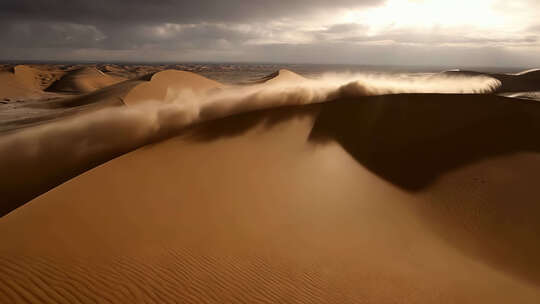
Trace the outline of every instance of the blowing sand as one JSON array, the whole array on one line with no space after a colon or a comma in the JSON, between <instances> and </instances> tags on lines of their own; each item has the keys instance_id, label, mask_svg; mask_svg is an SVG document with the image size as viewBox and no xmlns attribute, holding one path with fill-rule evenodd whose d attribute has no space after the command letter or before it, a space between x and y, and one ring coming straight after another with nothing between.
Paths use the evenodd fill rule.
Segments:
<instances>
[{"instance_id":1,"label":"blowing sand","mask_svg":"<svg viewBox=\"0 0 540 304\"><path fill-rule=\"evenodd\" d=\"M540 177L540 145L535 138L540 130L540 105L533 101L478 94L412 94L380 95L366 86L352 87L348 84L331 89L299 89L294 85L280 86L280 95L269 95L267 88L235 91L236 107L215 107L215 100L231 102L227 89L205 80L196 84L204 91L218 89L219 99L205 97L186 125L168 125L172 120L152 120L152 133L140 133L147 120L134 120L128 115L112 129L103 129L101 137L123 143L125 151L145 144L149 137L154 143L123 155L71 179L0 219L0 296L10 302L169 302L220 303L228 302L325 303L537 303L540 296L540 245L536 240L540 229L537 181ZM42 163L48 169L36 172L40 181L58 177L57 183L72 177L75 163L87 169L122 153L106 149L78 155L78 160L62 169ZM133 85L143 93L164 94L163 87L154 80ZM33 157L73 154L68 145L60 151L36 150ZM266 109L255 111L245 100L261 101L263 97L272 101ZM71 134L84 134L85 127L95 132L100 125L98 120ZM133 133L145 135L132 142L120 140ZM18 193L36 186L19 181ZM60 134L57 126L37 135ZM177 136L158 142L165 135L158 130ZM175 112L174 118L185 117L186 112ZM114 137L107 137L107 130L116 131ZM61 157L56 157L53 164L62 164ZM318 103L331 96L332 102ZM282 71L281 76L297 77Z\"/></svg>"}]
</instances>

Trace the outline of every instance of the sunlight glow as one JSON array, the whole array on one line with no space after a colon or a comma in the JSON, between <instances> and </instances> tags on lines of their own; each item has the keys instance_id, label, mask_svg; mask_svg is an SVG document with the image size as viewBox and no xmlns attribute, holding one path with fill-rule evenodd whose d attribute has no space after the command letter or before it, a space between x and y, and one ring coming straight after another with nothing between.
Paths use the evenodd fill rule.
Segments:
<instances>
[{"instance_id":1,"label":"sunlight glow","mask_svg":"<svg viewBox=\"0 0 540 304\"><path fill-rule=\"evenodd\" d=\"M360 11L353 11L346 14L344 22L367 24L370 28L373 35L382 30L386 30L394 28L409 28L424 29L458 27L490 28L492 29L501 27L506 25L506 19L502 14L498 14L494 9L495 0L409 0L388 0L385 5L371 9Z\"/></svg>"}]
</instances>

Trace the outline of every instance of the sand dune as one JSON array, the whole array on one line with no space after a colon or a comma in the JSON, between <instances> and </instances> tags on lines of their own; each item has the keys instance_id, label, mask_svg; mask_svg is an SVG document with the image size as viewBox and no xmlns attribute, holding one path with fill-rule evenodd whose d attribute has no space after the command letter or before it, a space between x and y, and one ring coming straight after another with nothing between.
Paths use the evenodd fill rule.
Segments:
<instances>
[{"instance_id":1,"label":"sand dune","mask_svg":"<svg viewBox=\"0 0 540 304\"><path fill-rule=\"evenodd\" d=\"M40 96L42 92L41 91L49 86L53 81L59 77L58 73L38 69L24 65L18 65L0 72L0 98L8 98L22 99Z\"/></svg>"},{"instance_id":2,"label":"sand dune","mask_svg":"<svg viewBox=\"0 0 540 304\"><path fill-rule=\"evenodd\" d=\"M36 90L44 90L48 88L51 84L57 80L62 77L63 73L55 70L37 69L37 68L25 65L18 65L14 67L14 73L17 78L29 88Z\"/></svg>"},{"instance_id":3,"label":"sand dune","mask_svg":"<svg viewBox=\"0 0 540 304\"><path fill-rule=\"evenodd\" d=\"M268 75L254 82L257 83L264 83L268 85L281 84L289 84L293 83L304 82L306 78L286 69L281 69L273 73Z\"/></svg>"},{"instance_id":4,"label":"sand dune","mask_svg":"<svg viewBox=\"0 0 540 304\"><path fill-rule=\"evenodd\" d=\"M536 91L540 91L540 70L535 69L526 71L520 73L512 74L507 74L487 73L472 71L452 71L444 72L448 74L472 76L485 75L492 77L501 81L502 85L498 90L499 93L510 92L519 92Z\"/></svg>"},{"instance_id":5,"label":"sand dune","mask_svg":"<svg viewBox=\"0 0 540 304\"><path fill-rule=\"evenodd\" d=\"M410 90L456 90L456 84L464 84L472 91L491 89L493 79L475 78L462 79L458 78L426 79L423 85L408 80L380 78L357 82L355 76L340 77L332 76L327 79L309 80L289 71L282 70L267 77L265 83L255 85L226 87L216 82L190 72L166 71L136 80L128 81L79 97L37 103L31 107L61 110L51 114L26 118L0 124L0 128L14 129L22 125L41 124L49 120L57 119L80 112L121 104L121 100L130 106L129 110L105 111L64 121L5 137L0 143L0 150L3 154L16 156L4 159L0 166L7 171L19 171L0 185L0 192L8 203L0 205L3 215L40 194L100 163L148 143L171 135L190 124L224 117L244 112L281 106L302 105L327 101L346 97L351 98ZM26 191L18 191L17 184L27 184ZM37 170L36 166L45 162L44 170ZM15 153L29 150L35 153ZM463 89L458 85L458 92Z\"/></svg>"},{"instance_id":6,"label":"sand dune","mask_svg":"<svg viewBox=\"0 0 540 304\"><path fill-rule=\"evenodd\" d=\"M110 107L119 106L124 105L123 100L126 96L133 88L142 83L147 81L144 77L140 78L121 82L86 94L82 94L74 96L63 96L54 98L43 99L42 94L36 101L28 102L17 108L9 110L11 111L0 116L0 132L12 131L18 129L32 127L46 123L51 123L79 114L88 114L94 111Z\"/></svg>"},{"instance_id":7,"label":"sand dune","mask_svg":"<svg viewBox=\"0 0 540 304\"><path fill-rule=\"evenodd\" d=\"M226 86L190 72L164 71L69 98L36 102L33 107L80 110L103 107L107 109L12 134L0 139L0 215L0 262L0 298L12 302L196 302L351 303L537 303L540 296L540 245L537 240L540 229L537 182L540 178L540 105L534 101L514 99L490 94L388 94L397 92L438 91L441 85L384 79L367 82L331 82L321 87L290 71L281 70L248 87ZM493 87L493 78L459 78L449 91L489 92ZM504 88L532 87L535 71L498 79ZM27 90L31 83L16 82ZM192 96L193 108L184 106ZM444 85L456 80L444 77ZM124 103L129 106L108 109Z\"/></svg>"},{"instance_id":8,"label":"sand dune","mask_svg":"<svg viewBox=\"0 0 540 304\"><path fill-rule=\"evenodd\" d=\"M12 98L21 98L35 96L39 93L38 92L28 87L16 77L13 72L8 71L0 72L0 91L1 97L0 95L1 100L0 101L5 100L7 101Z\"/></svg>"},{"instance_id":9,"label":"sand dune","mask_svg":"<svg viewBox=\"0 0 540 304\"><path fill-rule=\"evenodd\" d=\"M539 246L535 240L540 228L536 181L540 176L540 146L537 142L539 105L490 95L461 95L415 94L367 97L318 105L281 108L243 114L202 124L186 130L181 136L129 153L73 179L4 217L0 223L0 279L0 290L9 300L46 301L77 299L84 301L224 302L431 303L457 302L462 303L536 303L540 295Z\"/></svg>"},{"instance_id":10,"label":"sand dune","mask_svg":"<svg viewBox=\"0 0 540 304\"><path fill-rule=\"evenodd\" d=\"M213 89L225 87L222 84L190 72L171 70L164 70L166 71L159 72L151 76L151 80L147 83L143 83L134 88L124 99L124 103L128 105L134 105L151 101L166 101L167 95L170 91L179 91L188 89L193 92L201 92Z\"/></svg>"},{"instance_id":11,"label":"sand dune","mask_svg":"<svg viewBox=\"0 0 540 304\"><path fill-rule=\"evenodd\" d=\"M69 72L63 77L52 84L48 89L48 91L57 92L86 93L94 91L114 84L125 80L127 79L115 76L110 76L92 67L84 67Z\"/></svg>"}]
</instances>

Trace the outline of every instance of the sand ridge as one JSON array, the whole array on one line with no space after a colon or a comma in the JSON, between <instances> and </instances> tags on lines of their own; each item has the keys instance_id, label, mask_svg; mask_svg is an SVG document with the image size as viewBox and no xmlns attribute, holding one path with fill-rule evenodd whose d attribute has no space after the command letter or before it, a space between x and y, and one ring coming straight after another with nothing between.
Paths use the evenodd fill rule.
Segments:
<instances>
[{"instance_id":1,"label":"sand ridge","mask_svg":"<svg viewBox=\"0 0 540 304\"><path fill-rule=\"evenodd\" d=\"M331 77L327 79L309 80L289 71L281 70L267 77L265 83L246 86L226 86L190 72L169 70L124 82L87 94L71 98L36 103L33 107L61 110L53 114L59 118L81 111L82 115L53 123L9 136L0 141L0 150L9 155L16 155L11 151L20 150L40 151L36 155L25 153L5 159L3 167L9 172L18 167L18 174L13 175L0 186L1 191L7 202L1 205L3 214L72 177L102 162L151 142L173 135L191 124L266 108L317 103L343 98L353 98L382 94L406 89L410 82L389 82L385 79L377 79L376 87L370 87L370 82L356 81L354 77ZM476 78L465 79L472 91L491 88L492 79ZM44 124L50 117L27 118L24 123ZM127 104L128 108L108 111L106 107ZM37 164L55 159L54 164L47 162L43 170L35 170ZM17 191L16 184L27 183L27 191ZM400 84L395 88L385 87L386 82L392 85ZM432 84L426 83L425 89L433 89ZM16 121L7 127L17 127ZM148 103L139 105L135 101ZM458 79L459 83L463 83L464 79ZM422 89L417 84L415 90ZM94 110L106 108L99 112ZM450 79L443 78L447 83Z\"/></svg>"},{"instance_id":2,"label":"sand ridge","mask_svg":"<svg viewBox=\"0 0 540 304\"><path fill-rule=\"evenodd\" d=\"M466 135L476 122L497 125L500 112L528 124L517 127L526 137L537 130L527 113L540 111L538 106L523 103L527 111L511 110L516 103L498 96L441 96L435 95L371 97L359 100L245 113L192 127L181 136L124 155L65 183L5 217L1 222L3 278L19 273L11 285L0 285L3 292L13 299L57 299L68 290L70 295L89 301L107 298L113 301L152 301L156 302L193 301L221 302L226 301L314 302L337 303L448 302L533 303L539 298L538 280L540 272L534 267L527 273L510 259L501 260L496 256L510 245L468 234L453 212L444 212L448 206L478 214L481 234L491 233L490 222L498 217L498 210L470 209L504 205L503 187L484 188L483 203L474 207L477 192L468 190L478 182L473 179L445 179L446 171L495 181L495 177L516 169L515 164L538 164L538 158L492 156L475 148L489 158L473 160L475 168L461 160L458 168L443 170L436 186L425 186L419 195L404 189L384 171L377 171L349 145L370 141L376 149L401 151L400 144L390 146L375 140L384 125L392 136L414 135L419 149L431 149L431 139L459 132ZM520 229L508 228L505 237L515 237L512 247L520 257L534 258L537 247L530 247L531 239L517 237L524 231L537 231L538 223L530 220L537 211L522 209L512 214L505 214L510 225L526 217ZM409 118L419 125L404 129L399 121L390 126L392 108L376 106L385 101L403 103L409 110ZM430 119L418 120L424 114L446 113L452 109L470 114L463 121L433 126ZM450 239L432 224L443 220L449 223L448 231L460 231L460 240ZM475 119L476 109L458 108L466 104L493 106L493 111ZM520 184L539 176L533 169L529 175L513 175L505 184ZM76 288L52 284L68 275L81 284ZM527 187L528 194L521 197L521 204L533 204L537 190ZM452 191L457 197L438 206L444 191ZM352 133L374 131L355 139L342 132L345 124ZM362 113L370 113L381 120L358 119ZM491 250L483 251L468 247L472 241ZM124 287L123 291L106 287L112 281ZM351 114L352 119L338 115L342 110ZM452 150L438 159L451 159ZM465 98L461 105L454 105L458 98ZM524 146L511 144L519 152ZM425 136L415 133L426 129ZM494 169L486 175L486 166Z\"/></svg>"},{"instance_id":3,"label":"sand ridge","mask_svg":"<svg viewBox=\"0 0 540 304\"><path fill-rule=\"evenodd\" d=\"M127 79L116 76L110 76L92 67L84 67L67 72L63 77L52 84L48 89L48 91L56 92L87 93L109 86Z\"/></svg>"},{"instance_id":4,"label":"sand ridge","mask_svg":"<svg viewBox=\"0 0 540 304\"><path fill-rule=\"evenodd\" d=\"M358 83L345 84L320 97L307 88L295 88L305 78L282 69L247 89L233 105L201 107L202 120L170 128L158 122L186 118L185 113L153 112L155 104L139 113L137 102L148 99L166 102L169 87L188 88L197 94L238 90L188 72L166 71L107 87L75 98L49 101L46 106L63 108L93 105L108 99L107 105L127 103L81 124L85 117L74 117L58 134L55 124L26 134L38 144L31 149L21 148L0 160L1 171L15 173L0 176L0 197L12 199L1 208L8 212L28 200L33 200L0 219L0 295L12 302L164 302L395 303L536 303L540 297L540 248L535 239L540 230L537 181L540 176L540 144L535 140L540 129L540 107L537 102L502 97L492 94L384 94ZM26 147L23 137L10 148ZM276 86L281 94L267 94ZM328 103L304 104L320 99ZM161 135L148 143L149 135Z\"/></svg>"},{"instance_id":5,"label":"sand ridge","mask_svg":"<svg viewBox=\"0 0 540 304\"><path fill-rule=\"evenodd\" d=\"M39 96L42 90L48 87L53 81L60 76L57 74L24 65L18 65L0 72L1 83L0 92L0 97L5 98L25 98Z\"/></svg>"},{"instance_id":6,"label":"sand ridge","mask_svg":"<svg viewBox=\"0 0 540 304\"><path fill-rule=\"evenodd\" d=\"M190 72L171 70L165 70L152 75L150 81L147 83L143 83L131 90L129 94L125 97L124 102L127 105L134 105L150 101L166 101L167 94L171 90L179 91L187 89L195 93L207 91L213 89L222 88L225 86L220 83Z\"/></svg>"}]
</instances>

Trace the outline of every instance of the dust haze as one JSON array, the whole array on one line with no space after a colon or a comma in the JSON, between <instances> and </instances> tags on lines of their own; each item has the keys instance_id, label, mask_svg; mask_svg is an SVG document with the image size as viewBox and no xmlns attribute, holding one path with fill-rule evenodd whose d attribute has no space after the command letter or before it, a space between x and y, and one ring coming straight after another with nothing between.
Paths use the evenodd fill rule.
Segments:
<instances>
[{"instance_id":1,"label":"dust haze","mask_svg":"<svg viewBox=\"0 0 540 304\"><path fill-rule=\"evenodd\" d=\"M3 136L0 140L0 154L5 155L0 162L0 167L4 168L18 165L26 167L43 162L61 158L62 162L75 164L83 160L100 156L119 151L130 151L194 123L221 118L243 112L282 106L300 105L326 102L338 99L387 94L410 93L490 93L497 89L501 84L498 80L484 76L467 77L459 76L412 74L389 75L328 73L316 79L305 79L297 81L276 78L274 82L212 90L200 93L189 90L176 90L169 87L165 100L150 100L137 105L106 109L27 129Z\"/></svg>"}]
</instances>

